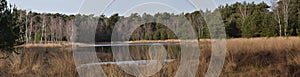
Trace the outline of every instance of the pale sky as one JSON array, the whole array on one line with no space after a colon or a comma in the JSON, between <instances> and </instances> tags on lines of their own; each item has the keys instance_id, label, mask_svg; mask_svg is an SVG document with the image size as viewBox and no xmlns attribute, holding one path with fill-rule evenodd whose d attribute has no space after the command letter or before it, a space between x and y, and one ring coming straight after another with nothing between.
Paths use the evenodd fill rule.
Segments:
<instances>
[{"instance_id":1,"label":"pale sky","mask_svg":"<svg viewBox=\"0 0 300 77\"><path fill-rule=\"evenodd\" d=\"M50 13L55 13L72 14L76 14L80 13L87 14L93 14L98 15L101 13L103 13L108 16L115 13L122 13L119 15L126 15L125 12L131 12L127 10L136 11L144 11L148 13L150 12L144 10L151 10L150 13L152 13L153 9L150 7L154 7L156 8L153 10L159 11L170 11L164 9L171 9L167 7L169 6L162 6L162 5L166 4L174 8L172 9L174 10L170 10L171 12L175 11L184 12L192 12L196 10L198 10L186 1L189 1L187 0L116 0L108 7L107 8L105 12L101 11L105 9L103 8L94 8L97 7L104 7L112 1L110 0L8 0L9 3L14 4L19 8L22 9L29 10L37 12ZM207 3L212 1L202 0L200 1L201 7L200 9L204 9L208 8L209 9L213 9L219 5L223 5L227 3L230 4L237 2L242 2L245 0L215 0L215 4L218 5L216 6L210 5ZM270 0L247 0L247 2L252 2L259 3L263 1L267 3L268 5L270 2ZM155 3L150 3L142 5L141 3L146 2L154 2L152 1L157 2ZM164 3L164 4L160 5L156 3ZM150 8L152 9L143 9L145 8ZM133 7L139 7L134 9Z\"/></svg>"}]
</instances>

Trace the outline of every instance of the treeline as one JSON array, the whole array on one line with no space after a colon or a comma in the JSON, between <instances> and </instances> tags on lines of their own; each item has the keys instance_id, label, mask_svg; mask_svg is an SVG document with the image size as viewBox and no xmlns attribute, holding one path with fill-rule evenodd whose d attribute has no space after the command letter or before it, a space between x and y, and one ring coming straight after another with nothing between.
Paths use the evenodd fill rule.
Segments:
<instances>
[{"instance_id":1,"label":"treeline","mask_svg":"<svg viewBox=\"0 0 300 77\"><path fill-rule=\"evenodd\" d=\"M300 0L281 0L277 3L276 0L271 0L272 5L268 5L264 2L259 4L249 3L243 2L245 3L236 3L232 5L229 5L221 6L217 9L221 11L224 22L226 24L226 28L227 36L230 37L263 37L284 36L295 36L299 35L300 31L300 15L299 17L300 11Z\"/></svg>"},{"instance_id":2,"label":"treeline","mask_svg":"<svg viewBox=\"0 0 300 77\"><path fill-rule=\"evenodd\" d=\"M203 16L217 12L220 12L224 21L225 25L227 38L252 37L264 37L287 36L300 36L300 10L300 0L289 0L271 1L272 5L268 5L264 2L256 4L254 2L250 3L242 2L243 3L237 2L231 5L227 5L221 6L216 9L212 11L208 10L201 10L190 13L184 13L176 15L169 13L158 13L154 15L146 14L141 15L134 13L128 17L120 16L117 14L107 17L103 15L97 17L92 15L68 15L60 14L38 13L24 10L20 10L16 8L9 6L5 0L1 0L1 5L0 9L1 13L1 26L0 30L1 47L6 44L17 45L25 43L46 43L60 41L70 41L72 34L72 30L74 26L78 25L78 18L84 19L85 18L97 19L96 35L95 36L97 42L110 41L112 32L116 23L123 18L128 18L132 17L140 19L140 21L146 20L150 20L157 21L166 19L172 17L181 16L185 16L186 18L191 24L195 30L199 38L211 38L210 33L206 22ZM176 36L174 32L167 28L164 24L154 22L150 23L141 24L139 28L136 29L132 36L130 40L156 40L175 39L179 37L178 35ZM171 23L182 22L182 20L174 20L168 22ZM186 24L174 24L184 26L188 24ZM89 25L89 23L87 22L84 24ZM7 42L15 42L12 44ZM128 20L127 23L132 22ZM181 37L186 35L180 35Z\"/></svg>"},{"instance_id":3,"label":"treeline","mask_svg":"<svg viewBox=\"0 0 300 77\"><path fill-rule=\"evenodd\" d=\"M95 38L96 42L110 41L111 39L112 32L115 27L115 26L132 25L136 25L132 23L146 22L147 21L149 23L140 24L138 28L135 29L133 33L129 33L131 29L126 29L126 27L123 28L124 33L121 33L123 36L128 34L131 36L129 40L159 40L174 39L178 39L179 37L183 38L187 38L189 37L185 32L191 31L185 27L189 26L187 25L192 25L196 32L199 38L208 38L209 36L208 30L207 26L204 26L203 17L201 17L200 12L197 12L198 14L197 16L193 16L191 15L196 15L196 11L195 13L191 14L178 14L178 15L167 13L158 13L154 15L146 14L139 15L136 13L131 14L129 17L124 17L117 14L115 14L108 18L104 17L105 16L100 17L100 18L96 32ZM166 25L170 25L172 26L174 30L182 32L182 33L176 35L171 29L166 26ZM115 24L122 19L121 24ZM159 22L163 22L166 24L160 23L156 23ZM186 20L182 18L186 18L188 20ZM187 23L191 23L192 24L187 24ZM121 37L119 38L123 38L125 37Z\"/></svg>"},{"instance_id":4,"label":"treeline","mask_svg":"<svg viewBox=\"0 0 300 77\"><path fill-rule=\"evenodd\" d=\"M267 37L290 36L300 36L300 15L299 17L300 11L300 0L282 0L278 1L274 0L271 0L271 5L268 5L264 2L256 4L254 2L250 3L244 2L237 2L231 5L227 4L223 6L219 6L218 8L213 11L208 10L204 11L203 10L197 11L190 13L184 13L176 15L169 13L158 13L154 15L144 14L140 15L136 14L131 14L128 18L132 17L136 17L142 21L155 20L153 21L167 19L170 17L183 16L187 18L195 30L199 38L211 38L207 23L203 17L203 15L207 15L217 13L215 12L220 12L225 25L226 33L227 38L240 38L263 37ZM176 39L177 37L172 31L162 24L158 23L146 23L141 25L138 29L136 29L132 36L130 40L155 40ZM108 18L104 16L100 17L102 24L98 24L96 39L98 41L109 41L111 32L114 27L116 22L121 18L125 18L122 16L118 16L118 14L115 14ZM175 21L170 21L170 23L183 22L179 20L173 20ZM180 25L185 26L185 23Z\"/></svg>"},{"instance_id":5,"label":"treeline","mask_svg":"<svg viewBox=\"0 0 300 77\"><path fill-rule=\"evenodd\" d=\"M24 38L25 36L25 42L30 43L30 42L34 42L36 43L41 42L46 43L50 41L52 42L59 41L70 41L70 38L72 34L72 27L74 23L74 20L75 16L73 15L67 16L69 15L59 14L52 14L38 13L22 11L18 11L20 16L20 19L24 21L25 29L25 33Z\"/></svg>"}]
</instances>

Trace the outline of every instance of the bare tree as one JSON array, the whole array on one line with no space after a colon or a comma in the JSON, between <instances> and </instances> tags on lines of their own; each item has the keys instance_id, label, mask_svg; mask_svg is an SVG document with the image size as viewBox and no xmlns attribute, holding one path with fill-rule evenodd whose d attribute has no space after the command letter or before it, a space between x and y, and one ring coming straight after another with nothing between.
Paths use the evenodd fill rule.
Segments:
<instances>
[{"instance_id":1,"label":"bare tree","mask_svg":"<svg viewBox=\"0 0 300 77\"><path fill-rule=\"evenodd\" d=\"M30 27L28 32L28 36L29 38L28 39L30 43L32 41L32 37L30 36L32 36L33 28L33 17L30 13L29 15L30 21Z\"/></svg>"},{"instance_id":2,"label":"bare tree","mask_svg":"<svg viewBox=\"0 0 300 77\"><path fill-rule=\"evenodd\" d=\"M282 6L283 8L282 9L284 17L283 21L284 19L284 33L286 37L287 35L288 22L289 14L289 6L290 0L282 0Z\"/></svg>"},{"instance_id":3,"label":"bare tree","mask_svg":"<svg viewBox=\"0 0 300 77\"><path fill-rule=\"evenodd\" d=\"M46 21L45 25L44 29L45 27L44 34L44 38L45 42L43 42L47 44L48 40L47 41L48 36L47 33L48 35L47 29L48 17L47 15L45 18L45 23Z\"/></svg>"},{"instance_id":4,"label":"bare tree","mask_svg":"<svg viewBox=\"0 0 300 77\"><path fill-rule=\"evenodd\" d=\"M40 39L40 43L43 43L43 39L44 35L45 31L44 33L46 23L45 22L45 14L40 15L42 16L42 30Z\"/></svg>"},{"instance_id":5,"label":"bare tree","mask_svg":"<svg viewBox=\"0 0 300 77\"><path fill-rule=\"evenodd\" d=\"M72 31L72 28L74 21L73 19L72 19L68 21L65 26L66 27L65 36L68 42L69 41L71 40Z\"/></svg>"},{"instance_id":6,"label":"bare tree","mask_svg":"<svg viewBox=\"0 0 300 77\"><path fill-rule=\"evenodd\" d=\"M58 20L57 33L58 42L59 41L63 40L62 39L62 25L63 27L62 23L62 19L59 15Z\"/></svg>"},{"instance_id":7,"label":"bare tree","mask_svg":"<svg viewBox=\"0 0 300 77\"><path fill-rule=\"evenodd\" d=\"M247 16L248 16L247 11L247 3L245 2L239 6L239 10L242 18L242 24L244 24Z\"/></svg>"},{"instance_id":8,"label":"bare tree","mask_svg":"<svg viewBox=\"0 0 300 77\"><path fill-rule=\"evenodd\" d=\"M275 20L276 20L279 27L279 36L282 36L282 30L281 19L279 11L278 6L277 0L271 0L272 8L273 12L275 16Z\"/></svg>"},{"instance_id":9,"label":"bare tree","mask_svg":"<svg viewBox=\"0 0 300 77\"><path fill-rule=\"evenodd\" d=\"M29 39L28 34L28 12L26 12L25 17L25 43L27 44L29 40L28 37Z\"/></svg>"},{"instance_id":10,"label":"bare tree","mask_svg":"<svg viewBox=\"0 0 300 77\"><path fill-rule=\"evenodd\" d=\"M34 44L38 41L36 40L37 38L37 33L39 29L38 30L38 26L36 21L35 19L34 29L33 27L34 37Z\"/></svg>"},{"instance_id":11,"label":"bare tree","mask_svg":"<svg viewBox=\"0 0 300 77\"><path fill-rule=\"evenodd\" d=\"M50 32L49 30L50 36L50 41L53 42L55 38L54 39L55 35L55 29L56 21L54 20L57 20L53 17L50 17Z\"/></svg>"}]
</instances>

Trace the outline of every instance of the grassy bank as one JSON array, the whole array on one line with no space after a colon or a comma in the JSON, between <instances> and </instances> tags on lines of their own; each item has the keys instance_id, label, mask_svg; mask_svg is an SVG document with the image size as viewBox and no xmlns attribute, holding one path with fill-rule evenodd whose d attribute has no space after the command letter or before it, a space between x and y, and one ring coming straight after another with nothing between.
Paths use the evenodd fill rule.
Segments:
<instances>
[{"instance_id":1,"label":"grassy bank","mask_svg":"<svg viewBox=\"0 0 300 77\"><path fill-rule=\"evenodd\" d=\"M233 39L227 39L227 51L226 60L221 75L223 77L247 77L258 76L262 77L287 76L300 76L300 38L296 37L292 37L288 38L278 37L280 38L253 38L247 39L243 38ZM70 47L60 46L52 47L54 46L41 46L38 45L34 46L29 46L25 48L19 48L19 50L23 52L19 55L15 55L9 59L5 60L0 60L0 76L8 77L11 76L21 77L40 76L48 76L52 77L61 76L67 77L72 76L78 76L73 60L72 48L71 50ZM197 73L197 77L201 77L205 75L210 59L211 45L209 40L201 40L201 49L202 51L200 61L200 65ZM180 60L175 60L174 62L168 63L164 65L162 70L158 73L157 73L152 77L168 77L176 75ZM115 65L102 65L103 69L104 69L106 74L111 77L132 77ZM113 55L108 53L102 53L108 55Z\"/></svg>"}]
</instances>

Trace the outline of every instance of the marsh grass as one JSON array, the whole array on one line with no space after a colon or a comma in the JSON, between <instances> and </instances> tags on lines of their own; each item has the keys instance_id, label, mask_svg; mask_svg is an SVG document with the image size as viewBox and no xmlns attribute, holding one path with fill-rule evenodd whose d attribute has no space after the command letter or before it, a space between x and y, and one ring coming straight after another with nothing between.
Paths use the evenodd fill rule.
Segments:
<instances>
[{"instance_id":1,"label":"marsh grass","mask_svg":"<svg viewBox=\"0 0 300 77\"><path fill-rule=\"evenodd\" d=\"M247 38L229 39L227 41L227 52L226 58L223 69L221 75L223 77L272 77L277 76L281 77L292 76L300 76L300 37L278 37L276 38L255 38L245 39ZM25 77L38 76L55 77L59 76L68 77L77 77L78 75L73 61L73 57L72 50L67 47L43 47L33 46L31 47L19 48L18 50L23 52L19 55L15 55L10 58L10 60L0 60L0 76L3 77ZM199 60L200 64L198 68L197 77L205 76L206 71L210 62L211 46L210 40L200 40L201 56ZM169 63L164 64L162 70L151 77L170 77L174 76L177 72L180 60L176 60ZM108 77L132 77L132 75L127 74L123 71L116 65L101 65ZM112 54L106 53L98 53L98 56L112 56ZM140 57L138 53L136 53L133 55ZM145 59L150 56L146 56Z\"/></svg>"}]
</instances>

